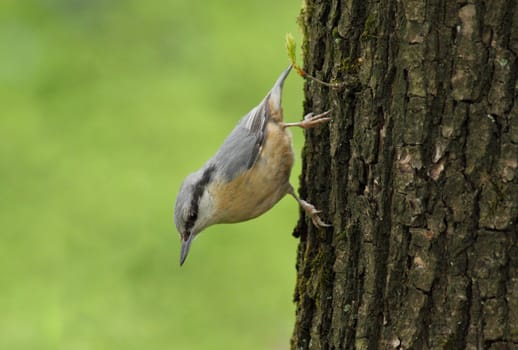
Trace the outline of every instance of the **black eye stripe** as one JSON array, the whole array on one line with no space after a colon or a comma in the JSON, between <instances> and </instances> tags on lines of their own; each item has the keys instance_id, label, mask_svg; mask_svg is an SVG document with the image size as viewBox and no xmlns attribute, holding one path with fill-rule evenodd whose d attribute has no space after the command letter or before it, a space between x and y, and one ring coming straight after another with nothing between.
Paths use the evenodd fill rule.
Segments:
<instances>
[{"instance_id":1,"label":"black eye stripe","mask_svg":"<svg viewBox=\"0 0 518 350\"><path fill-rule=\"evenodd\" d=\"M215 170L215 166L211 165L205 169L202 176L198 182L193 186L193 195L191 200L190 211L187 219L185 225L185 229L189 236L190 232L196 221L198 217L199 202L207 185L210 181Z\"/></svg>"}]
</instances>

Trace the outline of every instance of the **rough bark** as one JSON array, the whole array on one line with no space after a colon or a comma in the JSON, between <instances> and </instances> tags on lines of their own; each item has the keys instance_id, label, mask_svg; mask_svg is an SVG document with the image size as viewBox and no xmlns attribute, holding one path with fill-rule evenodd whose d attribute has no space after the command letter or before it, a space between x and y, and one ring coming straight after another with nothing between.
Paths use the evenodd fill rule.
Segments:
<instances>
[{"instance_id":1,"label":"rough bark","mask_svg":"<svg viewBox=\"0 0 518 350\"><path fill-rule=\"evenodd\" d=\"M305 36L303 48L305 71L325 81L357 80L358 84L342 89L331 89L312 82L305 84L305 112L332 110L334 119L328 126L307 131L300 191L302 196L322 210L324 220L334 225L328 229L317 229L302 215L294 234L300 238L297 263L296 322L291 349L518 349L518 85L518 6L515 1L395 0L378 1L340 0L327 1L307 0L300 17Z\"/></svg>"}]
</instances>

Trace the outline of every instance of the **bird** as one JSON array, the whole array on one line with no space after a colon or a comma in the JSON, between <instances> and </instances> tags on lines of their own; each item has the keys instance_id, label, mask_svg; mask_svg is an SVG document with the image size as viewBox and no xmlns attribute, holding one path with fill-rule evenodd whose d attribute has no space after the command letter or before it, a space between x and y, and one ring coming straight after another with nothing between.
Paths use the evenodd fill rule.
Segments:
<instances>
[{"instance_id":1,"label":"bird","mask_svg":"<svg viewBox=\"0 0 518 350\"><path fill-rule=\"evenodd\" d=\"M329 227L319 216L320 211L307 201L299 198L289 180L294 158L290 127L312 128L330 121L329 110L319 114L309 113L300 122L284 123L281 102L283 85L292 68L291 64L285 69L262 101L241 119L225 140L216 153L197 171L188 175L182 183L176 199L174 211L174 220L181 239L180 267L185 262L194 238L207 227L217 224L243 222L257 217L266 212L287 194L291 195L305 211L316 227Z\"/></svg>"}]
</instances>

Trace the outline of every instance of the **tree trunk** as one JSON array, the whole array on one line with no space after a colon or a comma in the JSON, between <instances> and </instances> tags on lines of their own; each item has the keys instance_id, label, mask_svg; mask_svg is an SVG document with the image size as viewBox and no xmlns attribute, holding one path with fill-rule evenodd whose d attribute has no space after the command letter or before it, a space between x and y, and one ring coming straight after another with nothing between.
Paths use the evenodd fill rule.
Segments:
<instances>
[{"instance_id":1,"label":"tree trunk","mask_svg":"<svg viewBox=\"0 0 518 350\"><path fill-rule=\"evenodd\" d=\"M323 1L307 0L300 18L305 34L304 50L305 71L325 81L358 81L342 89L331 89L310 81L305 84L305 111L319 112L332 109L333 120L328 126L307 131L300 194L322 211L322 218L334 226L327 229L315 229L307 217L301 217L294 234L300 238L295 296L297 309L291 349L518 349L518 100L517 96L518 6L514 0L463 1L447 0Z\"/></svg>"}]
</instances>

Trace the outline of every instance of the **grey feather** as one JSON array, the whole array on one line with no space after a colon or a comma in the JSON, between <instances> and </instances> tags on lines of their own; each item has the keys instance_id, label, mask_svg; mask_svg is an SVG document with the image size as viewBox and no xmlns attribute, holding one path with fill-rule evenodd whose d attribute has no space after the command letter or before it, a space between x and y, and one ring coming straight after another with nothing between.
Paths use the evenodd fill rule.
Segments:
<instances>
[{"instance_id":1,"label":"grey feather","mask_svg":"<svg viewBox=\"0 0 518 350\"><path fill-rule=\"evenodd\" d=\"M209 162L215 165L220 175L222 175L225 181L229 181L253 166L260 152L264 140L264 136L268 119L268 115L264 104L261 104L240 120L238 124L227 138L214 157ZM246 127L252 121L251 128Z\"/></svg>"}]
</instances>

